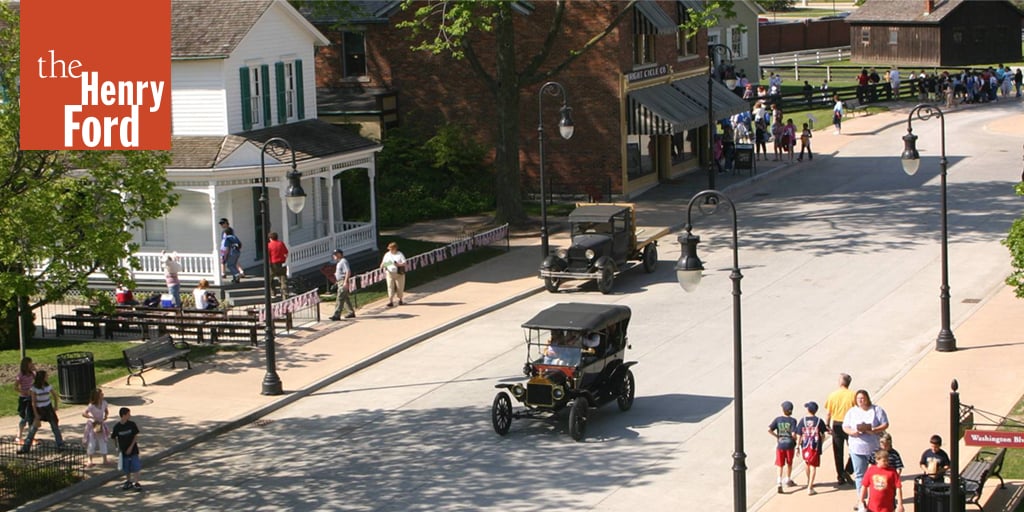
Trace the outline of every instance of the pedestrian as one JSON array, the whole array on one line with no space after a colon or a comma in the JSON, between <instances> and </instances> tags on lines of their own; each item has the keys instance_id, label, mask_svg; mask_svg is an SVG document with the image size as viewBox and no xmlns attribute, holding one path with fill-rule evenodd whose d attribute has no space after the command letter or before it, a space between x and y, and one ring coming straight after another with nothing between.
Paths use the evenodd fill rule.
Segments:
<instances>
[{"instance_id":1,"label":"pedestrian","mask_svg":"<svg viewBox=\"0 0 1024 512\"><path fill-rule=\"evenodd\" d=\"M344 256L344 252L340 249L335 249L332 254L332 258L336 261L335 273L337 292L337 296L335 310L330 319L336 321L341 320L344 306L348 307L349 313L343 318L355 318L355 314L353 305L349 296L350 288L351 269L347 260Z\"/></svg>"},{"instance_id":2,"label":"pedestrian","mask_svg":"<svg viewBox=\"0 0 1024 512\"><path fill-rule=\"evenodd\" d=\"M25 428L33 423L32 393L31 389L34 381L35 371L35 366L32 359L28 357L25 357L21 360L19 372L16 377L14 383L14 387L18 395L18 402L17 411L20 419L18 426L18 435L17 442L21 443L23 439Z\"/></svg>"},{"instance_id":3,"label":"pedestrian","mask_svg":"<svg viewBox=\"0 0 1024 512\"><path fill-rule=\"evenodd\" d=\"M783 486L793 486L797 485L792 481L792 466L796 443L795 437L797 428L797 421L791 417L794 405L789 401L783 401L781 407L784 415L776 417L769 425L768 432L777 440L775 464L778 468L777 493L783 493Z\"/></svg>"},{"instance_id":4,"label":"pedestrian","mask_svg":"<svg viewBox=\"0 0 1024 512\"><path fill-rule=\"evenodd\" d=\"M900 74L898 68L894 65L888 73L892 96L899 100Z\"/></svg>"},{"instance_id":5,"label":"pedestrian","mask_svg":"<svg viewBox=\"0 0 1024 512\"><path fill-rule=\"evenodd\" d=\"M1021 95L1022 81L1024 81L1024 72L1022 72L1021 68L1017 68L1014 75L1014 81L1016 93L1016 97L1020 99Z\"/></svg>"},{"instance_id":6,"label":"pedestrian","mask_svg":"<svg viewBox=\"0 0 1024 512\"><path fill-rule=\"evenodd\" d=\"M892 436L887 432L883 432L879 437L880 448L886 450L888 453L888 466L896 471L900 476L904 467L904 464L898 451L893 448L892 443ZM873 453L869 460L869 464L875 464L876 461Z\"/></svg>"},{"instance_id":7,"label":"pedestrian","mask_svg":"<svg viewBox=\"0 0 1024 512\"><path fill-rule=\"evenodd\" d=\"M949 468L951 462L947 453L941 448L942 440L941 436L936 434L930 437L930 447L923 452L920 461L920 466L925 477L933 481L942 481L945 473Z\"/></svg>"},{"instance_id":8,"label":"pedestrian","mask_svg":"<svg viewBox=\"0 0 1024 512\"><path fill-rule=\"evenodd\" d=\"M808 108L810 108L812 104L812 100L814 91L814 87L809 84L809 81L805 80L804 84L802 89L806 103Z\"/></svg>"},{"instance_id":9,"label":"pedestrian","mask_svg":"<svg viewBox=\"0 0 1024 512\"><path fill-rule=\"evenodd\" d=\"M33 422L22 444L22 448L17 451L18 455L27 453L43 420L48 422L54 435L55 441L58 448L62 448L64 444L57 415L58 403L58 397L56 392L49 384L47 378L47 371L40 370L35 373L31 390Z\"/></svg>"},{"instance_id":10,"label":"pedestrian","mask_svg":"<svg viewBox=\"0 0 1024 512\"><path fill-rule=\"evenodd\" d=\"M876 464L867 469L863 477L863 482L859 482L857 510L861 512L867 510L871 512L904 512L902 490L900 477L896 470L888 466L888 452L883 449L878 449L873 453Z\"/></svg>"},{"instance_id":11,"label":"pedestrian","mask_svg":"<svg viewBox=\"0 0 1024 512\"><path fill-rule=\"evenodd\" d=\"M84 438L88 460L85 467L93 467L93 455L98 451L102 456L102 465L108 465L108 445L107 441L110 436L110 432L106 424L109 414L109 407L104 398L104 394L101 389L97 388L91 392L89 403L82 415L86 420Z\"/></svg>"},{"instance_id":12,"label":"pedestrian","mask_svg":"<svg viewBox=\"0 0 1024 512\"><path fill-rule=\"evenodd\" d=\"M285 244L279 240L278 232L270 232L268 236L269 240L267 245L267 249L269 258L271 276L279 278L280 286L280 293L283 298L287 298L287 273L286 262L289 251Z\"/></svg>"},{"instance_id":13,"label":"pedestrian","mask_svg":"<svg viewBox=\"0 0 1024 512\"><path fill-rule=\"evenodd\" d=\"M181 265L176 254L167 254L165 250L163 253L165 281L168 291L172 298L173 308L181 308L181 302L179 273L181 270Z\"/></svg>"},{"instance_id":14,"label":"pedestrian","mask_svg":"<svg viewBox=\"0 0 1024 512\"><path fill-rule=\"evenodd\" d=\"M889 428L889 423L886 412L880 407L872 404L869 394L866 390L861 389L856 392L855 399L855 406L848 410L843 420L843 429L849 437L850 456L852 461L854 472L854 481L859 496L864 476L870 455L880 448L878 436Z\"/></svg>"},{"instance_id":15,"label":"pedestrian","mask_svg":"<svg viewBox=\"0 0 1024 512\"><path fill-rule=\"evenodd\" d=\"M784 125L782 123L781 119L776 118L772 125L771 131L772 135L773 143L774 161L779 161L783 154L783 147L784 142L783 137L785 129Z\"/></svg>"},{"instance_id":16,"label":"pedestrian","mask_svg":"<svg viewBox=\"0 0 1024 512\"><path fill-rule=\"evenodd\" d=\"M394 307L396 298L399 305L403 305L404 288L405 284L406 260L405 255L398 250L398 246L396 242L390 242L387 246L387 251L383 256L380 268L385 271L389 302L386 307Z\"/></svg>"},{"instance_id":17,"label":"pedestrian","mask_svg":"<svg viewBox=\"0 0 1024 512\"><path fill-rule=\"evenodd\" d=\"M769 139L766 121L762 118L755 121L755 151L756 159L760 160L762 154L765 160L768 161L767 152L767 140Z\"/></svg>"},{"instance_id":18,"label":"pedestrian","mask_svg":"<svg viewBox=\"0 0 1024 512\"><path fill-rule=\"evenodd\" d=\"M196 309L203 310L208 310L217 309L219 306L219 300L214 292L210 289L208 280L201 278L193 292L194 303Z\"/></svg>"},{"instance_id":19,"label":"pedestrian","mask_svg":"<svg viewBox=\"0 0 1024 512\"><path fill-rule=\"evenodd\" d=\"M844 106L837 93L833 97L834 104L833 109L833 125L835 129L835 135L841 135L841 126L842 118L844 115Z\"/></svg>"},{"instance_id":20,"label":"pedestrian","mask_svg":"<svg viewBox=\"0 0 1024 512\"><path fill-rule=\"evenodd\" d=\"M801 147L801 151L798 158L798 162L803 160L804 151L806 150L808 156L808 160L813 160L813 154L811 150L811 142L810 140L813 136L812 132L809 127L808 123L804 123L800 137Z\"/></svg>"},{"instance_id":21,"label":"pedestrian","mask_svg":"<svg viewBox=\"0 0 1024 512\"><path fill-rule=\"evenodd\" d=\"M120 459L120 469L126 474L126 480L122 487L123 490L142 490L139 480L141 465L140 452L138 446L138 435L140 431L136 423L130 420L131 412L129 408L123 406L119 411L119 422L114 425L111 434L111 438L117 440Z\"/></svg>"},{"instance_id":22,"label":"pedestrian","mask_svg":"<svg viewBox=\"0 0 1024 512\"><path fill-rule=\"evenodd\" d=\"M808 415L799 422L800 427L797 433L802 458L805 463L805 471L807 478L807 491L808 495L816 494L814 487L817 469L820 465L821 456L823 449L823 442L828 430L827 422L816 416L819 407L816 402L812 401L805 404Z\"/></svg>"},{"instance_id":23,"label":"pedestrian","mask_svg":"<svg viewBox=\"0 0 1024 512\"><path fill-rule=\"evenodd\" d=\"M221 218L218 223L222 231L220 250L221 277L226 278L228 273L226 269L225 260L227 253L226 247L224 242L226 237L225 230L231 226L227 218Z\"/></svg>"},{"instance_id":24,"label":"pedestrian","mask_svg":"<svg viewBox=\"0 0 1024 512\"><path fill-rule=\"evenodd\" d=\"M783 139L784 149L788 155L789 160L791 163L794 159L794 150L797 137L796 130L793 119L788 119L784 128L784 132Z\"/></svg>"},{"instance_id":25,"label":"pedestrian","mask_svg":"<svg viewBox=\"0 0 1024 512\"><path fill-rule=\"evenodd\" d=\"M844 444L849 439L843 429L843 421L848 410L855 405L855 393L849 387L853 377L843 372L839 376L839 387L828 395L824 405L825 409L825 421L829 424L833 439L832 445L838 485L846 483L854 483L848 475L852 472L852 464L844 459Z\"/></svg>"},{"instance_id":26,"label":"pedestrian","mask_svg":"<svg viewBox=\"0 0 1024 512\"><path fill-rule=\"evenodd\" d=\"M222 243L225 252L224 261L225 268L232 274L232 283L238 283L240 279L245 277L244 271L239 263L240 253L242 246L241 241L235 236L233 228L228 227L224 231L224 237Z\"/></svg>"}]
</instances>

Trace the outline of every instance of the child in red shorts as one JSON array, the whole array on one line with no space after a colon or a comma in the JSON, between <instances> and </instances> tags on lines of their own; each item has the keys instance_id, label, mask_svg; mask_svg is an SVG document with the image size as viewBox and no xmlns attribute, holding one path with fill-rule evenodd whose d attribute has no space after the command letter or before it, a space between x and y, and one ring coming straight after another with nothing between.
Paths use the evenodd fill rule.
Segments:
<instances>
[{"instance_id":1,"label":"child in red shorts","mask_svg":"<svg viewBox=\"0 0 1024 512\"><path fill-rule=\"evenodd\" d=\"M798 441L801 451L801 456L805 463L807 480L807 495L815 495L814 486L816 471L820 464L820 459L823 447L823 441L827 433L827 423L816 415L819 407L816 402L812 401L805 404L808 415L800 421L797 433Z\"/></svg>"},{"instance_id":2,"label":"child in red shorts","mask_svg":"<svg viewBox=\"0 0 1024 512\"><path fill-rule=\"evenodd\" d=\"M791 479L793 459L796 445L795 433L797 428L797 421L791 417L794 405L789 401L784 401L781 405L783 412L783 416L776 417L769 425L768 432L777 439L776 456L775 464L778 468L777 493L783 493L783 486L793 486L797 485Z\"/></svg>"}]
</instances>

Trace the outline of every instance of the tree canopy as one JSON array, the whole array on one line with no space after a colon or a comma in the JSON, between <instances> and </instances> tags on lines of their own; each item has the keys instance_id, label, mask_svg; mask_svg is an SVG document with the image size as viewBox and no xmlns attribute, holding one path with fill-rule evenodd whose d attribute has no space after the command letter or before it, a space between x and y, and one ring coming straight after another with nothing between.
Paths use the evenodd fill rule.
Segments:
<instances>
[{"instance_id":1,"label":"tree canopy","mask_svg":"<svg viewBox=\"0 0 1024 512\"><path fill-rule=\"evenodd\" d=\"M19 89L19 26L17 14L4 3L0 3L0 88L3 92L3 101L0 105L0 312L8 321L0 325L0 340L11 342L12 312L20 298L33 297L27 304L31 310L58 299L73 290L87 296L97 295L86 285L90 273L102 272L114 281L131 283L130 269L139 265L129 257L139 248L132 240L132 230L141 228L146 219L159 218L170 210L176 202L172 184L166 178L165 168L170 162L170 152L144 151L24 151L19 148L20 130Z\"/></svg>"}]
</instances>

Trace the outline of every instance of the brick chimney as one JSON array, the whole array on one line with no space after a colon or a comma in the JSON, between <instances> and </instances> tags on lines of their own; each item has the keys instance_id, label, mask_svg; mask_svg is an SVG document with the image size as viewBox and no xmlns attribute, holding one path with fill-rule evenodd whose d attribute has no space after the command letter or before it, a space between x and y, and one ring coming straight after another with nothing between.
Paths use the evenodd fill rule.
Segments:
<instances>
[{"instance_id":1,"label":"brick chimney","mask_svg":"<svg viewBox=\"0 0 1024 512\"><path fill-rule=\"evenodd\" d=\"M925 0L925 10L924 14L929 14L933 12L934 10L935 5L935 1L933 0Z\"/></svg>"}]
</instances>

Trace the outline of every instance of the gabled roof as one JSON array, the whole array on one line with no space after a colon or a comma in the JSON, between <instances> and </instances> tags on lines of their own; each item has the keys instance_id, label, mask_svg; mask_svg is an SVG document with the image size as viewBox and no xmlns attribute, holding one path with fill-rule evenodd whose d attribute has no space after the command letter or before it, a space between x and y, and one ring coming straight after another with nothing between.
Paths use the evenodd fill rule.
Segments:
<instances>
[{"instance_id":1,"label":"gabled roof","mask_svg":"<svg viewBox=\"0 0 1024 512\"><path fill-rule=\"evenodd\" d=\"M167 168L176 169L212 169L244 144L253 144L259 146L273 137L281 137L289 141L295 151L297 161L334 155L369 149L379 145L377 142L360 136L348 130L317 119L313 119L225 136L172 136L172 162Z\"/></svg>"},{"instance_id":2,"label":"gabled roof","mask_svg":"<svg viewBox=\"0 0 1024 512\"><path fill-rule=\"evenodd\" d=\"M930 14L925 14L926 0L868 0L846 18L847 22L852 24L899 23L924 24L936 24L969 0L935 0L933 9Z\"/></svg>"},{"instance_id":3,"label":"gabled roof","mask_svg":"<svg viewBox=\"0 0 1024 512\"><path fill-rule=\"evenodd\" d=\"M172 0L171 11L171 59L208 58L227 58L234 50L268 9L276 3L299 24L308 29L323 46L330 42L292 7L282 0Z\"/></svg>"},{"instance_id":4,"label":"gabled roof","mask_svg":"<svg viewBox=\"0 0 1024 512\"><path fill-rule=\"evenodd\" d=\"M314 8L307 4L303 5L300 10L301 14L307 18L310 22L322 24L340 22L343 17L345 23L352 24L386 23L388 19L401 5L401 0L352 0L346 3L337 3L337 10L321 9Z\"/></svg>"}]
</instances>

